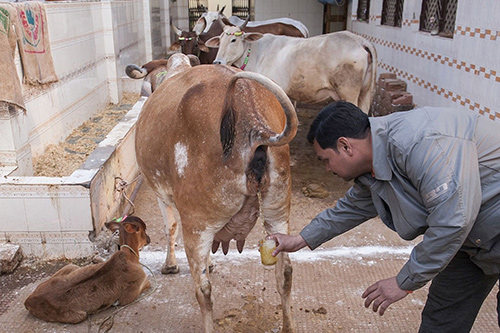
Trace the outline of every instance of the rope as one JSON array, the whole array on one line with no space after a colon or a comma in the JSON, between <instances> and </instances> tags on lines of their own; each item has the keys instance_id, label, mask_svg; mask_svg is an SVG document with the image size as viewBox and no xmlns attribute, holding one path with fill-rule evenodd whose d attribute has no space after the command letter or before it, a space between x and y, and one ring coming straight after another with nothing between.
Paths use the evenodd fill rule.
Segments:
<instances>
[{"instance_id":1,"label":"rope","mask_svg":"<svg viewBox=\"0 0 500 333\"><path fill-rule=\"evenodd\" d=\"M114 318L117 313L130 306L138 302L151 295L155 292L158 287L158 283L156 275L152 271L149 267L141 263L140 263L142 267L146 268L150 273L153 276L155 285L150 291L144 294L139 298L130 303L116 309L112 314L107 317L99 324L98 333L106 333L110 331L114 324ZM89 333L90 331L90 325L91 327L90 319L89 315Z\"/></svg>"},{"instance_id":2,"label":"rope","mask_svg":"<svg viewBox=\"0 0 500 333\"><path fill-rule=\"evenodd\" d=\"M134 204L125 193L125 188L130 185L134 183L136 181L141 177L140 173L135 179L130 182L130 183L120 177L115 177L115 182L120 179L120 182L116 184L115 183L115 187L116 191L120 192L123 197L125 198L132 208L132 213L131 211L130 215L133 215L135 211L135 206Z\"/></svg>"}]
</instances>

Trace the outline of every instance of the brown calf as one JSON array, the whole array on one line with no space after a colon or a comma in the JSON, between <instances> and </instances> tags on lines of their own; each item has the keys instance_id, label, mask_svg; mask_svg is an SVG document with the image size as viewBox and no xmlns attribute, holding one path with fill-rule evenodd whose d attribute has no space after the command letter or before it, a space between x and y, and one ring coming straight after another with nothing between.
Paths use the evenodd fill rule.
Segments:
<instances>
[{"instance_id":1,"label":"brown calf","mask_svg":"<svg viewBox=\"0 0 500 333\"><path fill-rule=\"evenodd\" d=\"M146 225L139 217L129 216L121 222L107 222L106 227L113 232L119 229L119 237L121 250L114 253L108 261L83 267L71 264L62 268L46 281L40 284L36 289L25 301L25 306L31 314L46 321L76 324L86 319L88 315L109 307L117 301L122 305L133 302L142 292L151 286L139 262L138 250L150 243L150 239L146 232Z\"/></svg>"}]
</instances>

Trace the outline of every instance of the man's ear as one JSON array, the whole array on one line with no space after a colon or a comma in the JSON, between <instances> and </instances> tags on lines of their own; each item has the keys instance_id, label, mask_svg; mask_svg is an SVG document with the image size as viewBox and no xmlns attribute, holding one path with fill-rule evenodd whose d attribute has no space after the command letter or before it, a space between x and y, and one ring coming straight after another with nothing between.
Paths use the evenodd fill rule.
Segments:
<instances>
[{"instance_id":1,"label":"man's ear","mask_svg":"<svg viewBox=\"0 0 500 333\"><path fill-rule=\"evenodd\" d=\"M344 137L340 137L337 141L337 147L339 152L345 152L349 154L353 153L352 152L352 149L351 144L348 138Z\"/></svg>"}]
</instances>

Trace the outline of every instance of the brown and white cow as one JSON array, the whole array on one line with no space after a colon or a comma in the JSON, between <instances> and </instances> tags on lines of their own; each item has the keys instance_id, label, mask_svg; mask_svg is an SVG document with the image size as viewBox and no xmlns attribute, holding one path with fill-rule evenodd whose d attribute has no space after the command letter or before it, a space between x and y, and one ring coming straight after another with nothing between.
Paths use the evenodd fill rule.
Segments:
<instances>
[{"instance_id":1,"label":"brown and white cow","mask_svg":"<svg viewBox=\"0 0 500 333\"><path fill-rule=\"evenodd\" d=\"M337 32L306 38L295 38L266 34L242 32L239 27L231 26L226 26L221 36L212 38L205 44L210 47L219 47L215 62L213 63L231 65L264 75L276 82L288 95L292 100L312 104L324 102L330 99L348 101L360 107L365 113L369 112L375 89L377 58L376 51L373 45L365 39L348 31Z\"/></svg>"},{"instance_id":2,"label":"brown and white cow","mask_svg":"<svg viewBox=\"0 0 500 333\"><path fill-rule=\"evenodd\" d=\"M25 306L32 315L49 322L78 323L86 319L88 315L109 307L117 301L123 306L134 301L142 292L151 286L139 261L139 250L144 246L150 243L150 239L146 232L146 225L141 219L135 216L129 216L120 222L107 222L106 227L113 232L119 229L119 242L121 249L113 254L109 260L98 264L81 267L73 264L66 265L46 281L41 283L25 301Z\"/></svg>"},{"instance_id":3,"label":"brown and white cow","mask_svg":"<svg viewBox=\"0 0 500 333\"><path fill-rule=\"evenodd\" d=\"M270 80L256 73L243 72L235 68L218 65L201 65L189 69L165 81L145 103L137 122L136 135L136 151L137 161L144 177L157 194L161 210L167 225L168 237L167 256L162 273L177 273L178 269L174 248L177 233L176 208L182 227L183 239L191 273L195 284L196 297L200 306L206 333L213 330L213 305L209 266L211 249L215 254L220 244L225 254L228 250L230 241L235 238L237 249L242 252L246 238L262 212L266 231L270 234L278 232L288 233L291 193L289 143L297 132L297 117L292 104L282 89ZM291 298L292 266L287 253L280 253L275 271L278 289L282 303L284 332L295 330L291 315Z\"/></svg>"},{"instance_id":4,"label":"brown and white cow","mask_svg":"<svg viewBox=\"0 0 500 333\"><path fill-rule=\"evenodd\" d=\"M141 88L141 96L150 96L164 80L176 74L186 66L189 67L199 65L200 63L199 59L194 55L190 55L186 58L175 54L166 59L153 60L140 67L135 64L130 64L126 66L125 72L130 78L137 79L144 79Z\"/></svg>"}]
</instances>

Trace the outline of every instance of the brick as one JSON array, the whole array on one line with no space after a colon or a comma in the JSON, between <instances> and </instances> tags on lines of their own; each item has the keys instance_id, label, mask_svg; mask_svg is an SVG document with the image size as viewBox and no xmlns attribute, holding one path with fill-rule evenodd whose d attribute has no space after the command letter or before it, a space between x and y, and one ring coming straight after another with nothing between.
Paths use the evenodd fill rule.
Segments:
<instances>
[{"instance_id":1,"label":"brick","mask_svg":"<svg viewBox=\"0 0 500 333\"><path fill-rule=\"evenodd\" d=\"M383 88L387 91L398 91L396 90L402 91L406 91L407 85L405 81L398 79L388 79L384 81L384 85Z\"/></svg>"},{"instance_id":2,"label":"brick","mask_svg":"<svg viewBox=\"0 0 500 333\"><path fill-rule=\"evenodd\" d=\"M393 108L394 111L392 112L397 112L413 110L412 109L416 106L412 104L406 104L404 105L395 105Z\"/></svg>"},{"instance_id":3,"label":"brick","mask_svg":"<svg viewBox=\"0 0 500 333\"><path fill-rule=\"evenodd\" d=\"M379 80L378 82L380 83L388 79L395 79L397 78L396 74L392 73L383 73L379 75Z\"/></svg>"},{"instance_id":4,"label":"brick","mask_svg":"<svg viewBox=\"0 0 500 333\"><path fill-rule=\"evenodd\" d=\"M413 103L413 97L411 93L405 92L405 93L395 98L393 98L392 103L394 105L412 105Z\"/></svg>"}]
</instances>

